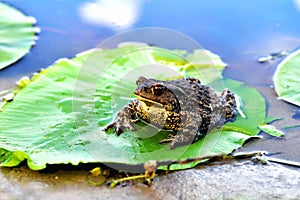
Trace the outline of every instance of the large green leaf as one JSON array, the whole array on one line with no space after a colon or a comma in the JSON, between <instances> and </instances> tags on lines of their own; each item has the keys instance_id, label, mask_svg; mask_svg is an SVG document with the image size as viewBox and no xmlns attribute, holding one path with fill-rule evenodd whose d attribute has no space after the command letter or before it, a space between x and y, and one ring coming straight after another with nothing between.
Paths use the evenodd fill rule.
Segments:
<instances>
[{"instance_id":1,"label":"large green leaf","mask_svg":"<svg viewBox=\"0 0 300 200\"><path fill-rule=\"evenodd\" d=\"M299 80L300 74L300 50L297 50L291 54L280 63L277 67L277 69L274 76L274 82L276 93L278 94L279 98L296 105L300 106L300 78Z\"/></svg>"},{"instance_id":2,"label":"large green leaf","mask_svg":"<svg viewBox=\"0 0 300 200\"><path fill-rule=\"evenodd\" d=\"M17 10L5 4L0 2L0 69L1 69L15 62L21 58L27 53L28 53L36 38L35 33L38 30L31 24L35 23L35 19L31 17L27 17Z\"/></svg>"},{"instance_id":3,"label":"large green leaf","mask_svg":"<svg viewBox=\"0 0 300 200\"><path fill-rule=\"evenodd\" d=\"M222 153L229 153L243 144L245 140L259 133L258 125L265 124L265 103L262 97L255 89L245 86L243 83L227 79L221 81L214 76L206 81L219 90L227 87L233 90L242 100L243 108L246 118L238 117L235 123L227 123L222 130L215 129L204 138L189 146L179 147L174 150L170 150L169 145L160 145L159 141L168 135L168 131L160 131L156 128L142 123L136 124L138 130L134 132L128 131L118 136L111 131L105 132L101 129L112 120L116 112L131 100L136 78L141 75L158 78L168 79L182 76L187 73L191 73L196 77L201 77L201 66L209 66L205 63L201 64L201 60L193 68L185 69L188 64L187 59L193 55L176 53L179 51L170 51L163 49L151 47L124 47L110 50L94 50L83 53L72 59L63 59L50 67L33 76L29 84L23 88L15 90L16 95L13 101L6 104L0 114L0 156L2 166L15 166L26 159L30 168L36 170L45 168L46 164L69 163L76 165L80 162L97 162L133 165L143 163L149 160L175 160ZM172 169L182 169L192 167L198 163L191 163L183 165L172 165ZM219 74L225 66L219 68ZM216 56L207 51L210 56ZM165 55L166 61L162 60ZM172 62L167 61L172 58Z\"/></svg>"}]
</instances>

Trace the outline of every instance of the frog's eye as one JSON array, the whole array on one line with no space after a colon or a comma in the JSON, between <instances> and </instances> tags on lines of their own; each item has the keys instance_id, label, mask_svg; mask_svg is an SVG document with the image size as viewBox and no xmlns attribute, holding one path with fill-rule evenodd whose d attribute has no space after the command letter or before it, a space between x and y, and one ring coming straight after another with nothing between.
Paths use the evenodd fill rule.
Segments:
<instances>
[{"instance_id":1,"label":"frog's eye","mask_svg":"<svg viewBox=\"0 0 300 200\"><path fill-rule=\"evenodd\" d=\"M165 86L164 86L161 84L156 84L150 89L152 89L152 93L154 93L156 95L161 95L165 90L166 89Z\"/></svg>"}]
</instances>

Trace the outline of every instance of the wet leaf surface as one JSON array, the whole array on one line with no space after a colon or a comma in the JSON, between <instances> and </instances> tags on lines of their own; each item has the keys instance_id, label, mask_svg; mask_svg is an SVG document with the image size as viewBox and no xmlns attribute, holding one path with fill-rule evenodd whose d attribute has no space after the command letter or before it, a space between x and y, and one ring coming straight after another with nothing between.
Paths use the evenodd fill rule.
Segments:
<instances>
[{"instance_id":1,"label":"wet leaf surface","mask_svg":"<svg viewBox=\"0 0 300 200\"><path fill-rule=\"evenodd\" d=\"M37 170L45 168L47 164L70 163L74 165L81 163L106 163L134 165L144 163L149 160L179 160L196 157L223 153L227 154L242 146L245 141L260 132L258 125L265 123L266 107L263 97L254 89L240 82L228 79L218 79L219 75L207 77L206 81L219 92L226 87L230 89L241 98L242 109L247 118L238 117L234 123L228 123L221 129L215 129L202 139L191 145L170 150L169 145L160 145L159 141L167 136L169 132L161 131L154 127L141 123L136 124L137 131L133 132L128 131L117 137L112 131L104 132L102 128L112 120L116 112L133 98L132 92L135 87L135 80L139 75L150 76L159 79L167 79L181 77L190 74L197 78L201 78L202 65L207 69L208 63L201 58L197 61L195 56L189 54L183 55L186 60L193 56L193 62L200 64L186 70L186 66L191 64L182 59L182 55L168 50L152 47L136 47L132 46L108 50L93 50L81 53L72 59L63 59L32 77L30 83L17 91L13 101L6 103L0 115L0 152L1 166L16 166L25 159L31 169ZM189 168L195 166L198 162L170 166L172 170ZM210 65L221 74L226 65L218 66ZM209 52L205 53L222 63L219 57ZM172 63L167 59L173 59ZM162 60L165 56L167 60Z\"/></svg>"}]
</instances>

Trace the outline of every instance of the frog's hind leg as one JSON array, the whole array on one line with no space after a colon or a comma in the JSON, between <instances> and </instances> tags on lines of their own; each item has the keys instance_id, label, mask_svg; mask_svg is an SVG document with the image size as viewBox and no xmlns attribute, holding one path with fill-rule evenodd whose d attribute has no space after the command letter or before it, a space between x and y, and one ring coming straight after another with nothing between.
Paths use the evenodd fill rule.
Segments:
<instances>
[{"instance_id":1,"label":"frog's hind leg","mask_svg":"<svg viewBox=\"0 0 300 200\"><path fill-rule=\"evenodd\" d=\"M175 149L177 147L191 144L195 139L195 134L191 134L191 132L189 131L185 132L179 132L175 135L169 135L167 139L164 139L159 142L161 144L166 143L170 143L170 147L171 149Z\"/></svg>"},{"instance_id":2,"label":"frog's hind leg","mask_svg":"<svg viewBox=\"0 0 300 200\"><path fill-rule=\"evenodd\" d=\"M199 125L201 122L201 118L192 115L188 117L183 121L184 122L182 123L187 125L182 125L178 130L176 135L169 135L169 138L165 139L160 141L160 144L165 143L170 143L170 147L171 149L175 149L177 147L191 144L195 141L196 141L198 137Z\"/></svg>"},{"instance_id":3,"label":"frog's hind leg","mask_svg":"<svg viewBox=\"0 0 300 200\"><path fill-rule=\"evenodd\" d=\"M223 116L224 118L224 122L231 121L231 122L235 121L235 119L238 113L237 104L237 100L235 99L235 95L228 89L226 89L222 91L221 95L223 102L224 112Z\"/></svg>"}]
</instances>

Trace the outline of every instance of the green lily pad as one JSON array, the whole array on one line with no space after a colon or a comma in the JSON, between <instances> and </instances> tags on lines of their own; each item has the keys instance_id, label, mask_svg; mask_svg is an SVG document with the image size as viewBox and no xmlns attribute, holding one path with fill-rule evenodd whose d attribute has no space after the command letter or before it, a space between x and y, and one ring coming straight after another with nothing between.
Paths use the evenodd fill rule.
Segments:
<instances>
[{"instance_id":1,"label":"green lily pad","mask_svg":"<svg viewBox=\"0 0 300 200\"><path fill-rule=\"evenodd\" d=\"M178 54L178 51L173 51L152 47L136 47L132 46L108 50L93 50L82 53L71 59L63 59L32 77L30 83L14 91L16 95L13 101L4 104L0 113L0 158L1 166L16 166L25 159L31 169L37 170L45 168L47 164L70 163L74 165L81 163L102 163L134 165L144 163L149 160L176 160L223 153L229 153L238 148L248 139L259 133L258 124L265 124L265 103L263 97L254 89L246 86L242 83L228 79L221 80L212 75L207 81L218 90L222 90L225 86L231 89L242 99L241 103L246 119L239 116L234 123L228 123L221 129L215 129L202 139L189 146L179 147L171 151L168 144L162 145L158 143L161 139L166 138L169 133L143 123L136 123L137 131L133 132L128 131L118 136L111 131L104 132L103 127L112 121L116 112L133 98L132 92L135 87L135 81L138 76L143 75L149 77L168 79L181 77L190 72L197 78L202 77L201 66L208 66L205 64L197 65L185 71L188 58L194 56L189 54ZM172 165L172 170L189 168L195 166L198 162L181 165ZM164 55L174 61L168 62L163 60ZM225 66L218 68L220 74ZM211 52L206 53L217 58Z\"/></svg>"},{"instance_id":2,"label":"green lily pad","mask_svg":"<svg viewBox=\"0 0 300 200\"><path fill-rule=\"evenodd\" d=\"M37 31L37 29L33 27L33 23L35 23L35 19L31 17L26 16L19 11L5 4L0 2L0 69L4 68L9 65L15 62L21 58L27 53L28 53L30 49L35 43L36 38L35 34Z\"/></svg>"},{"instance_id":3,"label":"green lily pad","mask_svg":"<svg viewBox=\"0 0 300 200\"><path fill-rule=\"evenodd\" d=\"M273 77L274 81L275 90L279 97L279 98L284 100L290 103L300 106L300 78L299 80L300 74L300 50L297 50L291 54L280 63L277 67L277 69Z\"/></svg>"}]
</instances>

